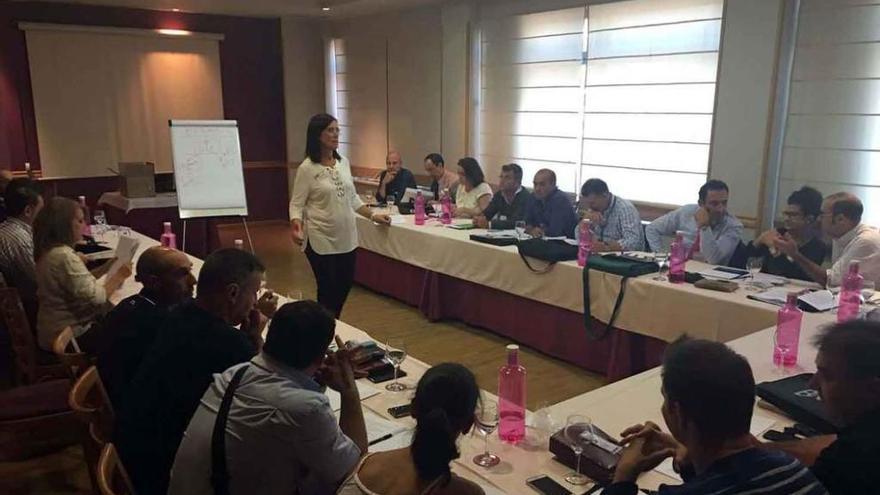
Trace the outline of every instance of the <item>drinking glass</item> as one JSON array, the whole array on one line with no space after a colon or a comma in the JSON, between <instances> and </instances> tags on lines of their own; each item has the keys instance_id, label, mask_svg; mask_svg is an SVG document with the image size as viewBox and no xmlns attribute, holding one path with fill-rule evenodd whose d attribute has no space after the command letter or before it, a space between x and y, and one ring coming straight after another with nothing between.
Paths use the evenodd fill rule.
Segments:
<instances>
[{"instance_id":1,"label":"drinking glass","mask_svg":"<svg viewBox=\"0 0 880 495\"><path fill-rule=\"evenodd\" d=\"M93 219L97 227L95 230L97 231L96 233L100 238L100 240L103 240L103 234L108 230L106 214L103 210L95 210L93 215Z\"/></svg>"},{"instance_id":2,"label":"drinking glass","mask_svg":"<svg viewBox=\"0 0 880 495\"><path fill-rule=\"evenodd\" d=\"M496 428L498 424L499 418L497 406L497 402L485 400L481 402L475 414L475 428L484 436L485 442L484 453L478 455L473 458L473 462L478 465L484 467L491 467L496 465L501 461L500 457L489 452L489 438Z\"/></svg>"},{"instance_id":3,"label":"drinking glass","mask_svg":"<svg viewBox=\"0 0 880 495\"><path fill-rule=\"evenodd\" d=\"M658 264L658 271L657 275L653 277L653 280L660 281L666 281L666 274L669 269L669 253L657 253L655 256L655 260Z\"/></svg>"},{"instance_id":4,"label":"drinking glass","mask_svg":"<svg viewBox=\"0 0 880 495\"><path fill-rule=\"evenodd\" d=\"M591 444L595 435L592 422L588 417L581 415L571 415L567 419L564 435L576 457L576 470L565 476L565 480L569 483L575 485L583 485L589 483L589 478L580 473L580 457L585 447Z\"/></svg>"},{"instance_id":5,"label":"drinking glass","mask_svg":"<svg viewBox=\"0 0 880 495\"><path fill-rule=\"evenodd\" d=\"M779 360L776 364L776 373L783 376L787 375L785 361L790 349L788 345L780 340L779 331L777 330L774 334L774 345L775 355L777 352L779 356Z\"/></svg>"},{"instance_id":6,"label":"drinking glass","mask_svg":"<svg viewBox=\"0 0 880 495\"><path fill-rule=\"evenodd\" d=\"M750 275L749 279L749 283L752 290L761 290L758 286L755 281L755 276L761 271L763 264L763 257L752 257L747 260L746 267Z\"/></svg>"},{"instance_id":7,"label":"drinking glass","mask_svg":"<svg viewBox=\"0 0 880 495\"><path fill-rule=\"evenodd\" d=\"M286 292L286 296L289 301L287 302L294 302L303 300L303 292L298 289L291 289Z\"/></svg>"},{"instance_id":8,"label":"drinking glass","mask_svg":"<svg viewBox=\"0 0 880 495\"><path fill-rule=\"evenodd\" d=\"M515 228L517 239L518 240L522 240L526 230L526 223L523 221L518 221L516 222L515 223Z\"/></svg>"},{"instance_id":9,"label":"drinking glass","mask_svg":"<svg viewBox=\"0 0 880 495\"><path fill-rule=\"evenodd\" d=\"M385 387L388 391L398 392L406 390L408 388L403 384L399 383L398 378L398 371L401 364L405 359L407 354L404 341L401 339L389 339L386 343L386 354L389 360L394 365L394 381Z\"/></svg>"}]
</instances>

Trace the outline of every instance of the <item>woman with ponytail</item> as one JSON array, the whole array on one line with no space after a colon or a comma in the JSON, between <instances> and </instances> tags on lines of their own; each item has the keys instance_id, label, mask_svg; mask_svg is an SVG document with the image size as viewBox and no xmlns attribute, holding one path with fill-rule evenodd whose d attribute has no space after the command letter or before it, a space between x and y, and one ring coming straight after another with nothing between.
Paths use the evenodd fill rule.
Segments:
<instances>
[{"instance_id":1,"label":"woman with ponytail","mask_svg":"<svg viewBox=\"0 0 880 495\"><path fill-rule=\"evenodd\" d=\"M460 456L456 443L458 437L471 429L480 392L473 374L461 364L445 363L433 367L427 371L419 381L412 403L412 414L417 423L412 442L408 448L394 450L367 455L355 471L340 487L337 495L483 495L483 491L478 485L454 475L450 470L450 462Z\"/></svg>"}]
</instances>

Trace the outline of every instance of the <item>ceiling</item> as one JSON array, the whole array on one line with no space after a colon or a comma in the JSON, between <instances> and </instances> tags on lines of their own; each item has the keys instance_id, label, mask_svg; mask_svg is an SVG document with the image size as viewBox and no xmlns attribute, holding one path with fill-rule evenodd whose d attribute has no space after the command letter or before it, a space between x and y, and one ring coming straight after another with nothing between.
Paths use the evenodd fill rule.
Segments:
<instances>
[{"instance_id":1,"label":"ceiling","mask_svg":"<svg viewBox=\"0 0 880 495\"><path fill-rule=\"evenodd\" d=\"M136 8L155 10L167 10L178 9L183 12L258 17L280 17L289 15L328 18L348 17L414 7L438 2L442 0L47 0L59 3L71 3ZM328 13L321 10L324 6L332 7Z\"/></svg>"}]
</instances>

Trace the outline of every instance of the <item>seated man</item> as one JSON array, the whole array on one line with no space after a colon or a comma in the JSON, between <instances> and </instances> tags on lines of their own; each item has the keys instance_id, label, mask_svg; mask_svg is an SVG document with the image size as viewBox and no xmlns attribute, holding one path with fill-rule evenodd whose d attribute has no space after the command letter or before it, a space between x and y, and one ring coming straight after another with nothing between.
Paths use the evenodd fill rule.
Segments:
<instances>
[{"instance_id":1,"label":"seated man","mask_svg":"<svg viewBox=\"0 0 880 495\"><path fill-rule=\"evenodd\" d=\"M424 164L425 171L432 177L432 182L430 188L435 201L441 200L441 193L446 192L454 203L455 199L454 197L458 184L458 175L455 171L447 169L443 157L438 153L431 153L425 157Z\"/></svg>"},{"instance_id":2,"label":"seated man","mask_svg":"<svg viewBox=\"0 0 880 495\"><path fill-rule=\"evenodd\" d=\"M494 194L490 203L483 213L474 218L474 223L479 227L501 230L514 228L516 222L524 219L527 205L531 193L521 186L523 173L521 166L514 163L503 165L499 180L499 190Z\"/></svg>"},{"instance_id":3,"label":"seated man","mask_svg":"<svg viewBox=\"0 0 880 495\"><path fill-rule=\"evenodd\" d=\"M337 487L357 465L362 455L367 452L367 434L358 390L348 353L337 336L340 350L324 359L334 335L335 319L321 305L312 301L299 301L281 306L272 320L262 352L245 364L234 366L214 377L188 427L175 459L169 494L219 494L212 485L212 435L220 405L232 379L242 368L246 368L236 389L225 429L225 457L229 476L228 493L233 494L263 493L270 494L306 494L334 493ZM341 394L341 410L338 422L321 382Z\"/></svg>"},{"instance_id":4,"label":"seated man","mask_svg":"<svg viewBox=\"0 0 880 495\"><path fill-rule=\"evenodd\" d=\"M662 236L675 236L677 231L683 231L685 244L689 257L712 264L727 264L740 242L743 229L742 223L727 210L729 194L728 186L721 180L709 180L699 189L698 204L685 205L656 219L646 227L646 238L649 250L660 251L663 245Z\"/></svg>"},{"instance_id":5,"label":"seated man","mask_svg":"<svg viewBox=\"0 0 880 495\"><path fill-rule=\"evenodd\" d=\"M811 471L833 495L876 493L880 482L880 406L880 323L855 320L826 328L815 340L818 351L816 359L817 370L811 385L819 391L822 402L831 419L841 427L839 434L815 437L800 441L763 444L767 448L784 450L812 467Z\"/></svg>"},{"instance_id":6,"label":"seated man","mask_svg":"<svg viewBox=\"0 0 880 495\"><path fill-rule=\"evenodd\" d=\"M97 366L109 398L116 409L121 408L123 395L131 390L129 386L145 354L151 348L168 312L175 306L189 300L192 296L196 281L191 272L192 264L183 252L155 245L143 252L138 259L135 278L144 286L140 292L119 302L101 324L96 342L97 354Z\"/></svg>"},{"instance_id":7,"label":"seated man","mask_svg":"<svg viewBox=\"0 0 880 495\"><path fill-rule=\"evenodd\" d=\"M408 169L403 168L403 161L398 151L390 150L386 157L386 170L382 171L380 178L380 185L376 192L376 199L381 203L388 201L388 198L392 196L398 201L402 198L407 188L416 188L417 186L414 176Z\"/></svg>"},{"instance_id":8,"label":"seated man","mask_svg":"<svg viewBox=\"0 0 880 495\"><path fill-rule=\"evenodd\" d=\"M255 307L265 268L255 256L243 250L230 248L219 250L208 256L199 274L196 299L178 308L169 315L142 363L118 412L114 440L138 493L166 493L172 464L185 429L215 373L220 373L232 366L250 360L262 347L262 331L267 320Z\"/></svg>"},{"instance_id":9,"label":"seated man","mask_svg":"<svg viewBox=\"0 0 880 495\"><path fill-rule=\"evenodd\" d=\"M0 273L8 286L16 288L32 327L36 320L37 299L36 292L37 288L34 255L33 223L44 203L38 184L28 179L13 179L8 184L3 195L8 215L7 219L0 224Z\"/></svg>"},{"instance_id":10,"label":"seated man","mask_svg":"<svg viewBox=\"0 0 880 495\"><path fill-rule=\"evenodd\" d=\"M831 268L826 269L811 260L799 250L797 242L793 239L779 238L775 240L776 249L788 256L815 281L825 286L832 287L839 286L852 261L858 261L860 272L866 281L872 281L876 284L880 284L880 234L877 229L861 223L863 208L861 201L855 196L849 193L836 193L826 198L821 207L820 220L823 233L832 239Z\"/></svg>"},{"instance_id":11,"label":"seated man","mask_svg":"<svg viewBox=\"0 0 880 495\"><path fill-rule=\"evenodd\" d=\"M636 480L640 474L654 468L666 457L674 456L684 484L678 486L660 485L658 495L689 494L722 494L819 495L828 493L818 480L798 461L785 453L757 448L750 433L750 426L755 400L755 382L748 362L722 343L682 338L668 347L663 360L662 389L664 400L661 412L672 435L664 433L653 423L631 427L622 433L625 448L617 465L612 484L603 491L603 495L637 495Z\"/></svg>"},{"instance_id":12,"label":"seated man","mask_svg":"<svg viewBox=\"0 0 880 495\"><path fill-rule=\"evenodd\" d=\"M643 230L638 210L630 201L613 195L604 181L597 178L593 178L586 181L581 188L581 206L587 210L584 216L592 222L593 238L593 251L601 252L606 251L644 251L644 241ZM579 239L577 227L574 236Z\"/></svg>"},{"instance_id":13,"label":"seated man","mask_svg":"<svg viewBox=\"0 0 880 495\"><path fill-rule=\"evenodd\" d=\"M551 237L566 236L571 237L578 220L572 204L567 195L556 187L556 174L550 169L540 169L533 178L534 190L533 196L527 206L525 221L529 235L540 238L546 236Z\"/></svg>"}]
</instances>

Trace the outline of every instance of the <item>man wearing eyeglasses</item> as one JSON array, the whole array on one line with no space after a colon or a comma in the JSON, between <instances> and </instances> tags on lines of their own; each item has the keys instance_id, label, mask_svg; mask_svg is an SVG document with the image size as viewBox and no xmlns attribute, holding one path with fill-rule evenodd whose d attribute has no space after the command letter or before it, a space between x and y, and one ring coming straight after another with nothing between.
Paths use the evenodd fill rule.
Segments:
<instances>
[{"instance_id":1,"label":"man wearing eyeglasses","mask_svg":"<svg viewBox=\"0 0 880 495\"><path fill-rule=\"evenodd\" d=\"M792 259L815 281L825 286L832 287L839 286L852 261L859 261L859 271L866 281L880 284L880 233L874 228L860 222L864 207L859 199L854 194L841 192L827 197L822 205L820 213L820 222L823 233L832 238L832 265L829 270L813 262L798 250L798 243L788 238L775 239L774 246L778 250Z\"/></svg>"}]
</instances>

